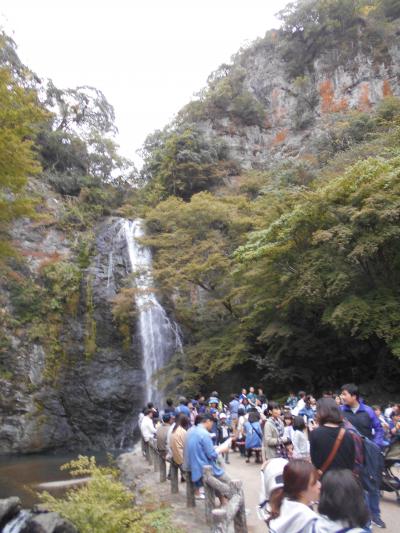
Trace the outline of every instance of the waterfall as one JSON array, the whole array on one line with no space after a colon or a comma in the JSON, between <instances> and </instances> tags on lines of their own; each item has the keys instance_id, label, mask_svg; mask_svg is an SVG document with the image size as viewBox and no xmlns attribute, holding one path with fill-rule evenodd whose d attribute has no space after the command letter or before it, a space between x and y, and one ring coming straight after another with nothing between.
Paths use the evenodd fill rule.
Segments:
<instances>
[{"instance_id":1,"label":"waterfall","mask_svg":"<svg viewBox=\"0 0 400 533\"><path fill-rule=\"evenodd\" d=\"M3 533L19 533L23 527L32 515L30 511L25 510L21 510L16 517L6 524L2 530Z\"/></svg>"},{"instance_id":2,"label":"waterfall","mask_svg":"<svg viewBox=\"0 0 400 533\"><path fill-rule=\"evenodd\" d=\"M113 275L113 251L110 251L109 254L109 258L107 274L107 289L110 287Z\"/></svg>"},{"instance_id":3,"label":"waterfall","mask_svg":"<svg viewBox=\"0 0 400 533\"><path fill-rule=\"evenodd\" d=\"M145 386L145 402L153 401L157 406L163 401L163 391L159 388L156 375L168 362L171 356L177 351L182 351L182 343L178 325L169 319L165 310L156 298L152 273L152 256L149 248L140 244L139 240L144 236L143 222L139 219L132 221L122 220L119 236L125 238L127 247L131 271L137 291L135 297L135 301L138 312L138 328L140 336L143 360L143 367L146 381Z\"/></svg>"}]
</instances>

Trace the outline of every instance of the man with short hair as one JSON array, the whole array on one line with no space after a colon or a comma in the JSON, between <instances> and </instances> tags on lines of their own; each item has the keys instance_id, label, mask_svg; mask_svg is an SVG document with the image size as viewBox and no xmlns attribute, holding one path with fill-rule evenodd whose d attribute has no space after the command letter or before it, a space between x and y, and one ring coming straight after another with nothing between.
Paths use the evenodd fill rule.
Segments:
<instances>
[{"instance_id":1,"label":"man with short hair","mask_svg":"<svg viewBox=\"0 0 400 533\"><path fill-rule=\"evenodd\" d=\"M382 447L384 439L384 432L380 422L372 408L366 405L360 400L358 387L352 382L341 387L341 397L343 404L341 407L344 416L358 431L361 435L373 441L377 445ZM378 482L376 487L367 491L368 501L369 508L372 516L372 523L380 528L386 528L385 524L381 518L380 514L379 498L380 500L379 485Z\"/></svg>"},{"instance_id":2,"label":"man with short hair","mask_svg":"<svg viewBox=\"0 0 400 533\"><path fill-rule=\"evenodd\" d=\"M179 400L179 404L176 408L175 411L175 415L177 415L181 413L188 417L190 420L190 410L188 407L189 400L184 397L180 397Z\"/></svg>"},{"instance_id":3,"label":"man with short hair","mask_svg":"<svg viewBox=\"0 0 400 533\"><path fill-rule=\"evenodd\" d=\"M195 486L195 495L197 499L204 499L204 494L200 494L200 487L202 487L203 467L209 465L212 467L213 475L223 482L228 482L229 478L224 472L222 468L217 464L218 452L214 447L211 438L210 433L214 420L210 414L205 414L197 425L193 427L187 432L184 449L184 464L188 466L191 472L192 480Z\"/></svg>"},{"instance_id":4,"label":"man with short hair","mask_svg":"<svg viewBox=\"0 0 400 533\"><path fill-rule=\"evenodd\" d=\"M171 398L167 398L166 401L166 406L164 410L164 413L173 413L175 410L175 408L173 404L173 400Z\"/></svg>"},{"instance_id":5,"label":"man with short hair","mask_svg":"<svg viewBox=\"0 0 400 533\"><path fill-rule=\"evenodd\" d=\"M248 395L247 393L247 399L250 401L248 402L254 403L256 398L255 390L253 386L250 386L249 391Z\"/></svg>"},{"instance_id":6,"label":"man with short hair","mask_svg":"<svg viewBox=\"0 0 400 533\"><path fill-rule=\"evenodd\" d=\"M299 398L295 407L291 411L294 416L297 416L301 410L305 407L305 402L306 392L304 391L299 391L298 394L298 398Z\"/></svg>"},{"instance_id":7,"label":"man with short hair","mask_svg":"<svg viewBox=\"0 0 400 533\"><path fill-rule=\"evenodd\" d=\"M238 408L239 410L240 404L239 399L237 394L231 394L231 400L229 403L229 407L231 424L232 428L233 436L235 439L237 435L238 417Z\"/></svg>"},{"instance_id":8,"label":"man with short hair","mask_svg":"<svg viewBox=\"0 0 400 533\"><path fill-rule=\"evenodd\" d=\"M144 416L141 423L140 428L143 440L147 443L156 434L156 430L153 423L154 410L147 408L143 411Z\"/></svg>"},{"instance_id":9,"label":"man with short hair","mask_svg":"<svg viewBox=\"0 0 400 533\"><path fill-rule=\"evenodd\" d=\"M158 451L159 451L165 459L167 450L167 438L169 429L171 424L172 418L170 413L164 413L162 416L162 423L156 432L157 446Z\"/></svg>"}]
</instances>

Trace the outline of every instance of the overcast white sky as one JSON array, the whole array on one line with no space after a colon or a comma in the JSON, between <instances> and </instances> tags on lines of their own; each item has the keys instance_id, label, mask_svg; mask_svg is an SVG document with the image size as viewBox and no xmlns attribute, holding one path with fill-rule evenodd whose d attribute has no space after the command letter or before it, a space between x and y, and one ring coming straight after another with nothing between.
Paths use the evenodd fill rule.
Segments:
<instances>
[{"instance_id":1,"label":"overcast white sky","mask_svg":"<svg viewBox=\"0 0 400 533\"><path fill-rule=\"evenodd\" d=\"M55 0L0 0L0 24L17 42L20 59L40 76L50 78L61 88L90 85L101 89L115 109L121 153L141 164L136 153L148 134L169 122L180 108L205 85L208 75L246 43L264 35L267 30L279 25L274 16L289 0L71 0L63 2Z\"/></svg>"}]
</instances>

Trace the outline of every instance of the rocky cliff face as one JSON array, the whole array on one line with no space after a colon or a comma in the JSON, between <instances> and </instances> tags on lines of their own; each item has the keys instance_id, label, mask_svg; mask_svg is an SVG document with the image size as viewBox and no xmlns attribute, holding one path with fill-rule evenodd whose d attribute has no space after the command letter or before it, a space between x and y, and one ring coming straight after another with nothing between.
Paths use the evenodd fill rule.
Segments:
<instances>
[{"instance_id":1,"label":"rocky cliff face","mask_svg":"<svg viewBox=\"0 0 400 533\"><path fill-rule=\"evenodd\" d=\"M38 180L32 180L30 186L41 199L39 210L45 216L37 220L21 220L12 228L12 238L23 260L17 261L9 273L0 273L0 377L0 453L19 452L36 452L59 447L79 447L114 448L126 445L130 442L138 407L142 404L144 379L137 333L132 321L124 323L124 330L116 324L112 313L113 299L127 283L128 259L123 241L117 239L118 220L112 218L104 219L92 228L91 253L83 264L79 264L79 232L63 226L65 211L72 199L63 198ZM265 169L274 162L294 158L319 160L318 142L326 133L330 124L347 120L353 110L366 114L386 96L400 95L400 52L398 19L392 19L392 36L377 53L373 44L367 47L355 40L347 43L346 53L334 47L318 50L300 74L289 75L278 32L260 41L238 55L226 75L240 80L239 96L255 101L263 116L249 125L232 112L232 95L217 94L219 104L188 118L188 122L195 123L209 141L222 140L228 149L227 159L236 160L243 169ZM46 299L45 311L41 310L41 320L36 321L37 307L42 297ZM49 266L62 264L62 269L48 271ZM74 299L61 294L63 290L75 294ZM61 309L55 295L58 290L58 299L65 299ZM77 288L69 290L69 282L77 284ZM222 70L218 75L223 83L225 74Z\"/></svg>"},{"instance_id":2,"label":"rocky cliff face","mask_svg":"<svg viewBox=\"0 0 400 533\"><path fill-rule=\"evenodd\" d=\"M37 452L60 447L119 448L131 443L137 412L143 397L143 372L133 324L129 335L135 340L127 346L112 317L112 299L123 284L128 272L126 251L123 241L116 239L118 220L110 218L104 220L94 228L93 250L89 265L82 270L78 297L73 314L66 311L62 316L59 333L62 350L61 360L55 362L51 344L46 337L46 327L51 337L51 322L54 318L49 310L47 325L44 317L44 335L38 336L34 333L33 319L17 322L16 301L9 275L31 282L40 284L43 266L54 260L68 264L75 264L77 259L73 235L66 233L59 224L65 205L61 197L35 179L30 185L46 199L42 209L52 218L50 223L21 220L12 229L13 240L24 260L1 279L0 294L2 305L2 338L0 385L0 453L21 452ZM89 355L87 345L90 328L95 345ZM112 272L109 263L111 251L113 260ZM25 283L23 292L28 290Z\"/></svg>"},{"instance_id":3,"label":"rocky cliff face","mask_svg":"<svg viewBox=\"0 0 400 533\"><path fill-rule=\"evenodd\" d=\"M199 121L198 126L209 140L217 137L225 143L229 151L229 157L239 162L243 169L264 169L275 160L280 160L290 157L313 155L317 153L316 143L326 129L326 122L351 111L368 112L386 96L400 96L400 46L397 38L387 46L384 58L377 59L372 50L369 52L355 46L354 53L344 59L338 50L331 50L318 54L304 76L291 77L287 76L287 67L277 46L262 43L243 52L233 63L233 71L240 69L244 74L243 87L255 97L265 110L265 119L263 125L239 125L228 116Z\"/></svg>"}]
</instances>

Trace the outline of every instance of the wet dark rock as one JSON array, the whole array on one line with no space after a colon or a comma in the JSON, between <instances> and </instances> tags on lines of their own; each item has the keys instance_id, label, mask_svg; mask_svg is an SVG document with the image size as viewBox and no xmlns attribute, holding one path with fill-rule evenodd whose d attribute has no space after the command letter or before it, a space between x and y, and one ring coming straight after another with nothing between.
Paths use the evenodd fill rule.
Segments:
<instances>
[{"instance_id":1,"label":"wet dark rock","mask_svg":"<svg viewBox=\"0 0 400 533\"><path fill-rule=\"evenodd\" d=\"M21 528L20 533L78 533L78 531L72 523L60 517L57 513L50 512L48 513L42 513L29 519L27 523Z\"/></svg>"},{"instance_id":2,"label":"wet dark rock","mask_svg":"<svg viewBox=\"0 0 400 533\"><path fill-rule=\"evenodd\" d=\"M17 497L12 497L0 500L0 530L8 522L18 514L21 509L21 500Z\"/></svg>"},{"instance_id":3,"label":"wet dark rock","mask_svg":"<svg viewBox=\"0 0 400 533\"><path fill-rule=\"evenodd\" d=\"M83 275L81 295L76 316L66 316L61 335L61 339L66 351L65 359L53 381L46 377L46 361L49 355L39 341L30 341L28 327L21 325L11 339L10 345L2 356L2 364L13 370L13 378L4 378L0 372L0 453L21 453L42 452L55 449L117 449L131 446L138 413L142 405L144 377L138 339L133 322L131 331L132 343L127 349L112 315L112 300L121 288L127 284L126 278L129 271L125 240L117 238L119 218L107 218L95 228L95 251L88 266ZM39 273L40 262L35 256L35 250L40 250L41 257L59 250L63 260L75 261L73 247L63 232L55 228L35 227L28 220L18 222L12 238L18 239L20 248L26 252L26 275L35 278ZM93 319L96 325L95 350L93 354L86 354L85 341L88 310L88 288L90 284L93 306ZM49 189L42 191L49 199L53 197L55 209L60 210L63 202ZM0 285L0 298L12 309L9 294ZM113 270L110 274L109 263L112 252Z\"/></svg>"}]
</instances>

